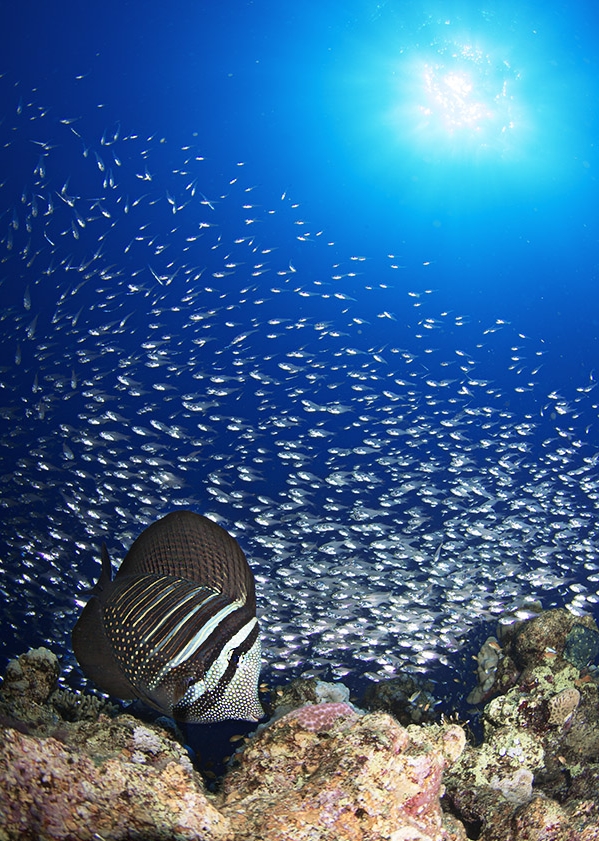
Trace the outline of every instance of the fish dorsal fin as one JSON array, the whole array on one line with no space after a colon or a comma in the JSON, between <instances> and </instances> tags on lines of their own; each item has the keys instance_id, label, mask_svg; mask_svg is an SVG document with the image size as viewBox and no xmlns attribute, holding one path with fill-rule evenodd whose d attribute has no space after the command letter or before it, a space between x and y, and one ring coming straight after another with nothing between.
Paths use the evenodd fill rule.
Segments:
<instances>
[{"instance_id":1,"label":"fish dorsal fin","mask_svg":"<svg viewBox=\"0 0 599 841\"><path fill-rule=\"evenodd\" d=\"M100 597L107 591L112 580L112 567L106 544L102 542L101 551L101 573L97 583L90 592Z\"/></svg>"},{"instance_id":2,"label":"fish dorsal fin","mask_svg":"<svg viewBox=\"0 0 599 841\"><path fill-rule=\"evenodd\" d=\"M208 518L188 510L179 510L168 515L146 528L133 543L118 572L117 577L145 574L169 575L191 581L213 589L234 600L243 599L250 610L255 610L255 592L253 575L243 552L237 542L225 530Z\"/></svg>"}]
</instances>

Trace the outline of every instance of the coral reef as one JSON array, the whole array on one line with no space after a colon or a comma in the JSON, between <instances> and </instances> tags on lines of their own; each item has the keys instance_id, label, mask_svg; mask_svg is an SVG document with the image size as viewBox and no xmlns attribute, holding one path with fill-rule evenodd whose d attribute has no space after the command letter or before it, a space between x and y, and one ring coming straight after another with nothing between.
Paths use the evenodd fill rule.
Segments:
<instances>
[{"instance_id":1,"label":"coral reef","mask_svg":"<svg viewBox=\"0 0 599 841\"><path fill-rule=\"evenodd\" d=\"M184 748L158 727L143 724L126 714L111 718L100 711L107 706L94 696L73 696L72 703L66 703L66 720L61 719L54 703L59 668L57 658L48 649L36 649L9 662L0 692L0 721L3 725L0 738L0 841L91 841L134 838L192 841L199 839L227 839L232 838L228 820L209 802L200 776L195 772ZM74 721L72 706L84 709L85 715Z\"/></svg>"},{"instance_id":2,"label":"coral reef","mask_svg":"<svg viewBox=\"0 0 599 841\"><path fill-rule=\"evenodd\" d=\"M318 681L299 681L281 695L280 717L261 727L236 756L218 795L209 795L181 745L159 726L143 724L126 713L110 717L99 710L96 719L62 720L51 700L55 692L59 666L51 652L38 649L10 663L0 695L0 712L5 724L16 723L17 711L28 732L5 726L0 753L0 841L55 841L109 841L132 838L198 841L210 839L335 839L390 839L408 841L465 841L464 829L452 815L444 816L440 804L443 770L457 759L465 744L464 730L455 725L405 729L387 713L362 714L349 703L347 688Z\"/></svg>"},{"instance_id":3,"label":"coral reef","mask_svg":"<svg viewBox=\"0 0 599 841\"><path fill-rule=\"evenodd\" d=\"M503 623L477 660L483 727L485 736L479 745L467 743L464 728L453 722L404 725L387 711L366 712L350 703L348 687L312 679L295 681L275 692L275 715L240 744L216 793L208 792L176 732L156 722L147 724L94 696L57 689L59 663L48 649L33 650L8 663L0 694L0 841L126 841L209 841L467 841L599 841L599 692L593 660L597 656L599 633L590 617L577 617L564 610L536 611L528 618ZM404 678L385 682L368 703L395 708L401 716L410 714L406 707L427 690Z\"/></svg>"},{"instance_id":4,"label":"coral reef","mask_svg":"<svg viewBox=\"0 0 599 841\"><path fill-rule=\"evenodd\" d=\"M565 610L550 610L522 623L502 629L503 645L498 657L493 684L479 683L481 694L492 697L483 711L484 741L479 747L469 745L444 778L446 789L445 803L467 826L471 835L481 841L522 841L536 838L551 841L589 841L599 839L599 693L597 683L590 672L572 664L572 639L576 640L579 664L587 665L594 649L591 644L597 631L593 620L588 616L576 617Z\"/></svg>"}]
</instances>

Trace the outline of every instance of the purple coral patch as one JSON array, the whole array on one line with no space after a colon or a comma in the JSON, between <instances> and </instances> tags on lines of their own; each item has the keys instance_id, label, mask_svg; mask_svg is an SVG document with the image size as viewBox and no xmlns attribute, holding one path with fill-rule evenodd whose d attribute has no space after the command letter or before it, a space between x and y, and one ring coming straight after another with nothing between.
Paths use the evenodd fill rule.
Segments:
<instances>
[{"instance_id":1,"label":"purple coral patch","mask_svg":"<svg viewBox=\"0 0 599 841\"><path fill-rule=\"evenodd\" d=\"M358 718L358 713L348 704L344 702L330 702L332 703L313 704L309 704L294 710L287 714L285 718L290 719L292 718L298 721L304 729L314 732L325 731L331 727L335 721L341 718L348 719L352 721Z\"/></svg>"}]
</instances>

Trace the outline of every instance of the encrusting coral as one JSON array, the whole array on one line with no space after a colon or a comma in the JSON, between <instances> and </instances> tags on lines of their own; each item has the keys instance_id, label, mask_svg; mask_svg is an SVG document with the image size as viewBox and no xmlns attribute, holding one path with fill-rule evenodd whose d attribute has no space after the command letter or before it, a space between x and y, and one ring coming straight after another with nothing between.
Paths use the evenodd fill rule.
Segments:
<instances>
[{"instance_id":1,"label":"encrusting coral","mask_svg":"<svg viewBox=\"0 0 599 841\"><path fill-rule=\"evenodd\" d=\"M298 721L305 730L316 732L326 732L333 724L336 720L341 719L351 722L358 718L358 713L348 704L344 702L328 702L317 704L309 704L293 710L287 714L287 720L294 719Z\"/></svg>"}]
</instances>

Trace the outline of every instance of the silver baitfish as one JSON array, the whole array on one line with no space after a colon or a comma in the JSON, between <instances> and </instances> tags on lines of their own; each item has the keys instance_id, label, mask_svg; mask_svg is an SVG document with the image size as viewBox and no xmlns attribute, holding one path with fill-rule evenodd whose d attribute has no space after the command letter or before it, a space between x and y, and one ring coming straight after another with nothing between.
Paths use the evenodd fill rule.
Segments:
<instances>
[{"instance_id":1,"label":"silver baitfish","mask_svg":"<svg viewBox=\"0 0 599 841\"><path fill-rule=\"evenodd\" d=\"M105 692L122 699L138 698L158 710L182 721L207 723L231 719L258 720L264 715L257 693L261 661L261 649L253 573L238 543L221 527L209 519L186 509L168 514L145 529L134 542L113 580L106 546L102 546L102 573L72 633L73 651L84 672Z\"/></svg>"}]
</instances>

